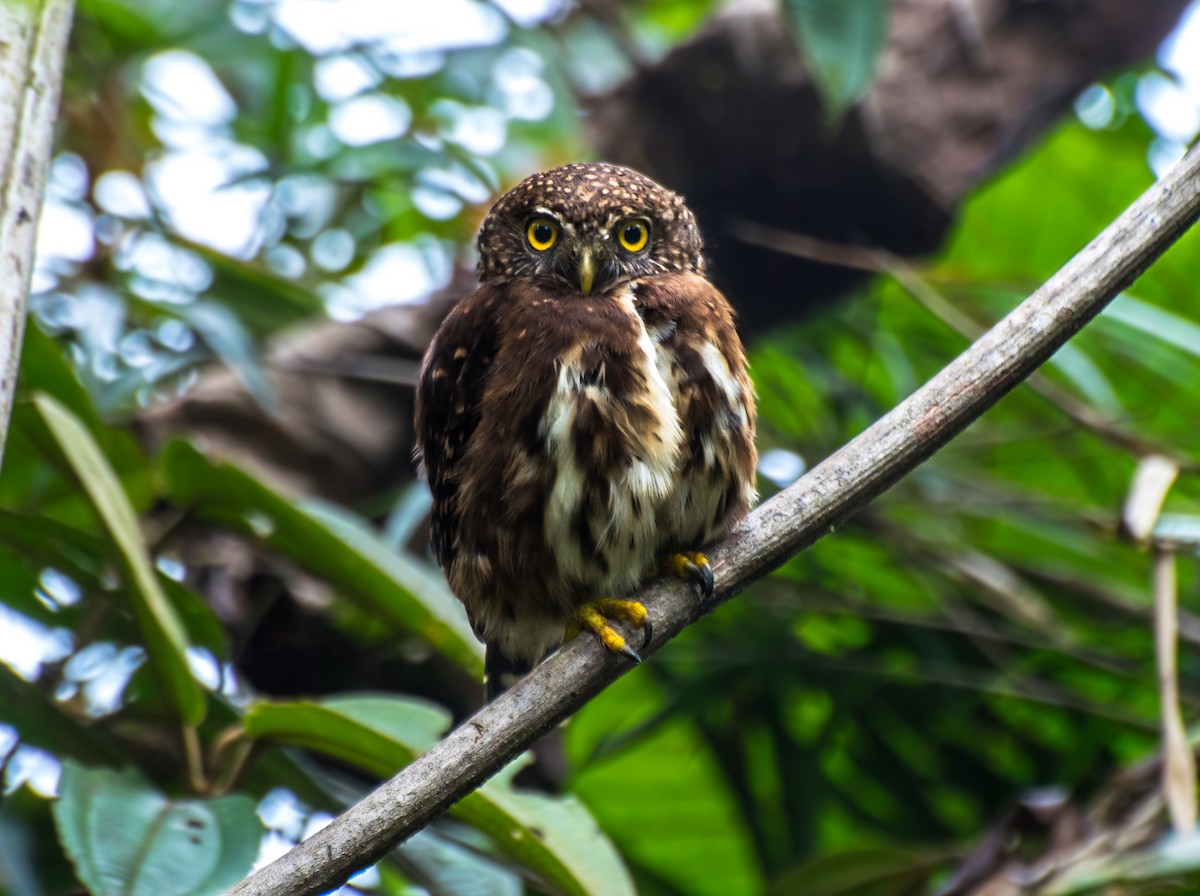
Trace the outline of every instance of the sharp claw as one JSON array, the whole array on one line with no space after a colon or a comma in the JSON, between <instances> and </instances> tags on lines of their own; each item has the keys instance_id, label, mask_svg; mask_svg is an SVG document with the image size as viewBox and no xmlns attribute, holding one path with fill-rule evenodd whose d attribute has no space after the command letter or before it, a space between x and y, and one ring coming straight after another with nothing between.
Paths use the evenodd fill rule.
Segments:
<instances>
[{"instance_id":1,"label":"sharp claw","mask_svg":"<svg viewBox=\"0 0 1200 896\"><path fill-rule=\"evenodd\" d=\"M635 664L640 664L641 658L638 652L627 643L626 638L610 625L615 620L625 624L630 632L635 628L644 630L642 650L649 646L653 633L646 608L637 601L621 599L600 598L584 603L579 609L579 616L574 626L568 626L568 631L573 627L577 630L583 627L590 629L610 652L623 654Z\"/></svg>"},{"instance_id":2,"label":"sharp claw","mask_svg":"<svg viewBox=\"0 0 1200 896\"><path fill-rule=\"evenodd\" d=\"M715 585L713 572L707 558L702 552L680 552L667 556L667 570L692 584L702 602L706 602L712 597Z\"/></svg>"}]
</instances>

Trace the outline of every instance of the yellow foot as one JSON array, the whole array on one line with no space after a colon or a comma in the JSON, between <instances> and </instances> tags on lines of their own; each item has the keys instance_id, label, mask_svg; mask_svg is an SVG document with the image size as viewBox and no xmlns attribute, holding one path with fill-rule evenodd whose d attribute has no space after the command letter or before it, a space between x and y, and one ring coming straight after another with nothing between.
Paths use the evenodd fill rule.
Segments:
<instances>
[{"instance_id":1,"label":"yellow foot","mask_svg":"<svg viewBox=\"0 0 1200 896\"><path fill-rule=\"evenodd\" d=\"M667 556L665 563L667 571L676 576L692 583L697 589L702 600L706 601L711 598L714 587L714 579L711 567L707 558L702 552L680 552Z\"/></svg>"},{"instance_id":2,"label":"yellow foot","mask_svg":"<svg viewBox=\"0 0 1200 896\"><path fill-rule=\"evenodd\" d=\"M578 621L567 627L567 637L572 637L585 627L594 632L607 649L615 653L622 653L636 663L641 663L640 654L630 646L625 638L610 624L610 620L618 620L643 631L642 650L649 644L653 636L653 629L646 608L638 601L609 598L599 598L584 604L580 607Z\"/></svg>"}]
</instances>

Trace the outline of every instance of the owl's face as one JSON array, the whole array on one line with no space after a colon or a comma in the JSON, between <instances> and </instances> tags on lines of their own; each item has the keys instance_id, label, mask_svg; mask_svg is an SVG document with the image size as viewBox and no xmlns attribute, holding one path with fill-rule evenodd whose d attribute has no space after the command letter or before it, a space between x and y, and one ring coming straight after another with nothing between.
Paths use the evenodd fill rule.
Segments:
<instances>
[{"instance_id":1,"label":"owl's face","mask_svg":"<svg viewBox=\"0 0 1200 896\"><path fill-rule=\"evenodd\" d=\"M695 220L682 198L635 171L606 163L568 165L528 177L498 200L483 223L479 236L480 280L526 278L553 282L556 286L587 295L625 281L654 274L689 271L703 273L702 241Z\"/></svg>"}]
</instances>

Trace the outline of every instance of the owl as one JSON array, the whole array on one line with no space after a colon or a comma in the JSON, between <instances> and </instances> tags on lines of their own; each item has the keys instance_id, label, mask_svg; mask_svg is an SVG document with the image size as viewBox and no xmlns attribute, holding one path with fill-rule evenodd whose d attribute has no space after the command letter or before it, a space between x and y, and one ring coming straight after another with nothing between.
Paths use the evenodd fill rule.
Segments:
<instances>
[{"instance_id":1,"label":"owl","mask_svg":"<svg viewBox=\"0 0 1200 896\"><path fill-rule=\"evenodd\" d=\"M573 634L588 629L610 650L640 660L629 639L640 633L643 648L652 635L645 607L628 596L660 570L691 579L706 598L713 588L712 574L701 548L729 531L755 501L755 405L742 347L728 300L707 280L698 223L682 198L633 170L608 164L573 164L530 176L501 197L484 220L478 238L480 287L457 304L436 334L421 366L416 393L416 452L432 490L431 537L433 552L486 648L486 694L489 701Z\"/></svg>"}]
</instances>

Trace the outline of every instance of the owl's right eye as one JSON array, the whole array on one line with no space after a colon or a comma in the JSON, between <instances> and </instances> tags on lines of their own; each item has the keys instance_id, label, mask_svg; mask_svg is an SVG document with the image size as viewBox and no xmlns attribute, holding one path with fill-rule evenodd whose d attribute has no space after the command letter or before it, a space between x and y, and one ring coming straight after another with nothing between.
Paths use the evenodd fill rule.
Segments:
<instances>
[{"instance_id":1,"label":"owl's right eye","mask_svg":"<svg viewBox=\"0 0 1200 896\"><path fill-rule=\"evenodd\" d=\"M556 241L558 233L557 226L550 220L543 218L534 218L528 223L526 235L529 246L535 250L541 252L550 249Z\"/></svg>"}]
</instances>

